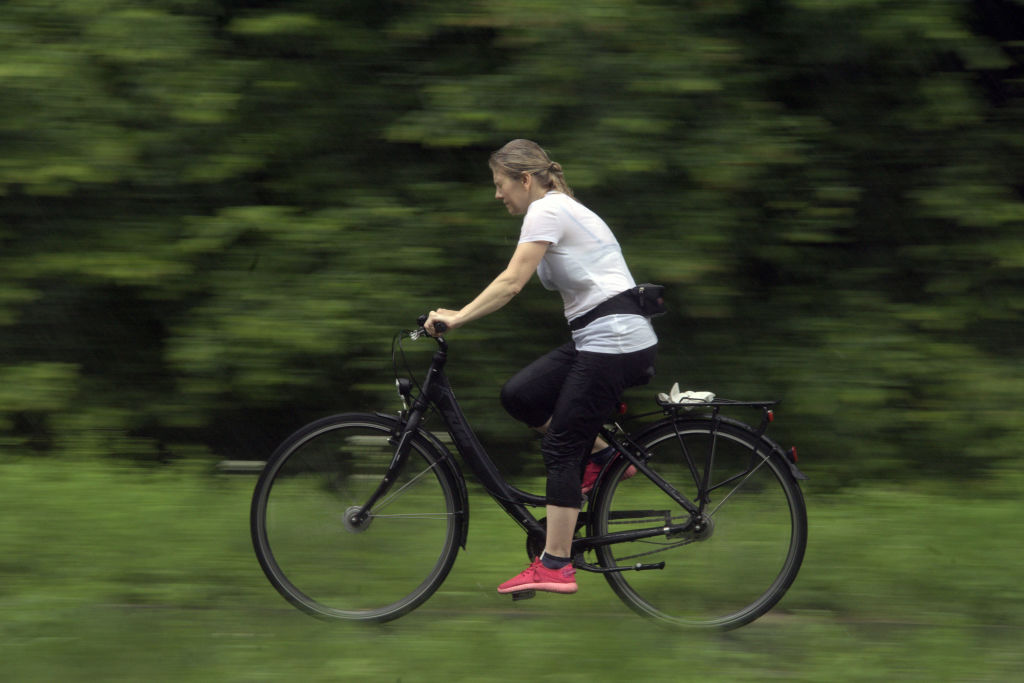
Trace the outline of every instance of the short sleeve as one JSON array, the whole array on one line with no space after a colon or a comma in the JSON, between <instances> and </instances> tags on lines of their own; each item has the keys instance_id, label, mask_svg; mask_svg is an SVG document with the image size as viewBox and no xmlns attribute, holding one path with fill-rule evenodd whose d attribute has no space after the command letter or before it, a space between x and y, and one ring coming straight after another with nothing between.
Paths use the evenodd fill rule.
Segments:
<instances>
[{"instance_id":1,"label":"short sleeve","mask_svg":"<svg viewBox=\"0 0 1024 683\"><path fill-rule=\"evenodd\" d=\"M533 202L530 206L524 218L519 241L520 243L545 241L557 246L564 235L564 223L559 217L559 208L556 202L548 201L548 196Z\"/></svg>"}]
</instances>

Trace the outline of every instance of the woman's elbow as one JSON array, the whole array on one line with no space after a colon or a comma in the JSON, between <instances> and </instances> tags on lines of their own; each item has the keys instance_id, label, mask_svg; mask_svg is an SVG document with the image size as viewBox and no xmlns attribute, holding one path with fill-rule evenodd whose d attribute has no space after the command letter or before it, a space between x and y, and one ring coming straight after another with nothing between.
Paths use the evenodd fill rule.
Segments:
<instances>
[{"instance_id":1,"label":"woman's elbow","mask_svg":"<svg viewBox=\"0 0 1024 683\"><path fill-rule=\"evenodd\" d=\"M501 279L505 293L509 299L513 298L519 294L525 286L526 282L510 273L505 273Z\"/></svg>"}]
</instances>

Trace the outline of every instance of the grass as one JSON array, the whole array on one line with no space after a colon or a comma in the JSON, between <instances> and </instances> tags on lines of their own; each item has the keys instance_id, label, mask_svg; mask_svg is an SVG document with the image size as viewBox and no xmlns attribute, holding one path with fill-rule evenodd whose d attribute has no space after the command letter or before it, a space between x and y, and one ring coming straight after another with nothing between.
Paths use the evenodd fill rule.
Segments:
<instances>
[{"instance_id":1,"label":"grass","mask_svg":"<svg viewBox=\"0 0 1024 683\"><path fill-rule=\"evenodd\" d=\"M250 549L247 514L253 478L212 474L206 464L180 464L157 470L126 469L90 462L21 460L0 464L4 492L0 506L0 656L6 681L414 681L549 680L872 681L896 678L917 681L1001 681L1013 679L1024 666L1020 539L1019 490L1010 477L972 491L908 490L894 485L825 495L806 485L811 524L807 558L795 585L774 612L744 628L727 634L668 630L635 615L621 604L599 576L582 575L580 593L571 597L545 596L514 604L494 593L494 586L526 563L522 537L504 514L475 492L469 541L443 588L420 609L391 624L372 626L318 622L287 605L264 579Z\"/></svg>"}]
</instances>

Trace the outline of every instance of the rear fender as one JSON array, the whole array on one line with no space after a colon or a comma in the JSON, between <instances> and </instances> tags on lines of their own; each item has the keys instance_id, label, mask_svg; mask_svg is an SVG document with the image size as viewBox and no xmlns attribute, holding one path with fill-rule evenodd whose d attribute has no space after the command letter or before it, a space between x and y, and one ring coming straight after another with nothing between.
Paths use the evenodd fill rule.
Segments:
<instances>
[{"instance_id":1,"label":"rear fender","mask_svg":"<svg viewBox=\"0 0 1024 683\"><path fill-rule=\"evenodd\" d=\"M768 452L775 452L788 467L790 472L795 479L799 481L808 479L807 475L798 468L791 451L786 451L778 444L764 434L759 434L747 424L725 416L718 416L718 420L723 423L742 430L759 440L765 445ZM696 420L711 420L710 415L690 415L678 418L681 421ZM658 422L651 425L635 437L639 441L649 432L654 430L662 422Z\"/></svg>"},{"instance_id":2,"label":"rear fender","mask_svg":"<svg viewBox=\"0 0 1024 683\"><path fill-rule=\"evenodd\" d=\"M719 419L723 422L742 429L748 432L768 446L768 450L777 453L783 462L785 462L794 478L799 481L809 479L797 466L791 451L786 451L776 442L764 434L759 434L748 425L739 421L720 416Z\"/></svg>"}]
</instances>

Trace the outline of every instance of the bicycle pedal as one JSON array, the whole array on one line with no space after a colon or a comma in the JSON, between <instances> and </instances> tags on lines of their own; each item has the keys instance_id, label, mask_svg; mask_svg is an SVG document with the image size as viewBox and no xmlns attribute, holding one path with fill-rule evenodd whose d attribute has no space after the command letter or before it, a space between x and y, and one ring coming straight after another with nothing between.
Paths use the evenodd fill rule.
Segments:
<instances>
[{"instance_id":1,"label":"bicycle pedal","mask_svg":"<svg viewBox=\"0 0 1024 683\"><path fill-rule=\"evenodd\" d=\"M632 567L635 571L655 570L660 570L665 568L666 564L664 561L655 563L649 564L638 563Z\"/></svg>"},{"instance_id":2,"label":"bicycle pedal","mask_svg":"<svg viewBox=\"0 0 1024 683\"><path fill-rule=\"evenodd\" d=\"M536 594L536 590L527 590L523 591L512 593L512 600L515 601L523 600L533 598Z\"/></svg>"}]
</instances>

